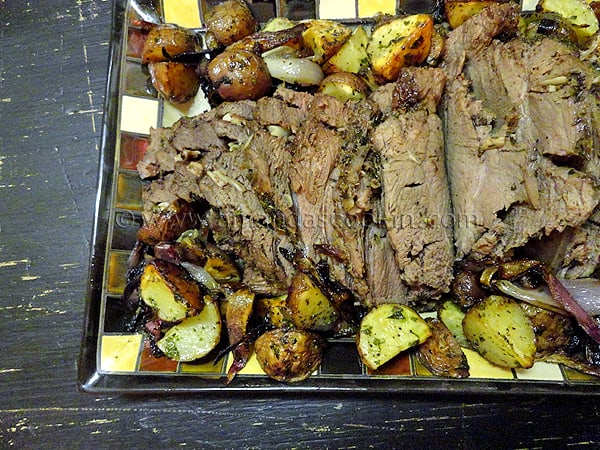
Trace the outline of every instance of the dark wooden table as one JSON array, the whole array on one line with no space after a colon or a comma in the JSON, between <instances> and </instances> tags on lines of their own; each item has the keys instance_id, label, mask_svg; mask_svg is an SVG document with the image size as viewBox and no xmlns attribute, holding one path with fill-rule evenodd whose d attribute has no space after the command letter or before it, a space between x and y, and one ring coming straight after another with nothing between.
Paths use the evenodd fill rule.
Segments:
<instances>
[{"instance_id":1,"label":"dark wooden table","mask_svg":"<svg viewBox=\"0 0 600 450\"><path fill-rule=\"evenodd\" d=\"M90 240L92 229L111 23L111 2L107 0L67 0L39 1L5 0L0 3L0 448L319 448L521 448L600 446L600 409L598 397L550 397L407 395L400 392L393 396L247 396L232 395L162 396L95 396L78 392L76 381L76 363L82 331Z\"/></svg>"}]
</instances>

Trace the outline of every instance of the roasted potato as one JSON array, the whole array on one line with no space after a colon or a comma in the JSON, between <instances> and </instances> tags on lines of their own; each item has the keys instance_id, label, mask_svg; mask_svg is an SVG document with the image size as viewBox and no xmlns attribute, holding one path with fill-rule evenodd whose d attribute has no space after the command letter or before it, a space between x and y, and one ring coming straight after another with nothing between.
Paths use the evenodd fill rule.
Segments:
<instances>
[{"instance_id":1,"label":"roasted potato","mask_svg":"<svg viewBox=\"0 0 600 450\"><path fill-rule=\"evenodd\" d=\"M325 341L317 334L309 331L288 329L274 329L263 334L256 340L254 348L257 360L263 371L270 377L276 380L290 383L302 381L309 377L320 365L325 347Z\"/></svg>"},{"instance_id":2,"label":"roasted potato","mask_svg":"<svg viewBox=\"0 0 600 450\"><path fill-rule=\"evenodd\" d=\"M368 34L363 26L358 26L351 35L336 53L331 56L323 65L323 71L327 74L338 72L348 72L356 74L369 68L369 63L368 56L366 51L369 40Z\"/></svg>"},{"instance_id":3,"label":"roasted potato","mask_svg":"<svg viewBox=\"0 0 600 450\"><path fill-rule=\"evenodd\" d=\"M150 212L143 215L143 223L137 234L137 239L147 245L153 246L160 242L167 241L174 241L185 231L191 229L196 228L200 220L191 203L178 199L170 203L161 203L154 206Z\"/></svg>"},{"instance_id":4,"label":"roasted potato","mask_svg":"<svg viewBox=\"0 0 600 450\"><path fill-rule=\"evenodd\" d=\"M572 27L579 39L580 43L584 43L599 30L599 22L594 11L590 5L586 0L540 0L537 7L537 11L552 12L558 14L566 20Z\"/></svg>"},{"instance_id":5,"label":"roasted potato","mask_svg":"<svg viewBox=\"0 0 600 450\"><path fill-rule=\"evenodd\" d=\"M466 21L466 20L482 11L485 8L491 5L497 4L499 2L493 0L489 1L483 0L458 1L454 0L444 0L444 6L445 14L447 21L451 28L456 28Z\"/></svg>"},{"instance_id":6,"label":"roasted potato","mask_svg":"<svg viewBox=\"0 0 600 450\"><path fill-rule=\"evenodd\" d=\"M536 349L535 334L529 319L517 302L506 297L496 295L492 295L470 309L466 314L463 320L463 330L466 338L474 349L486 359L493 363L503 367L516 368L529 368L534 364Z\"/></svg>"},{"instance_id":7,"label":"roasted potato","mask_svg":"<svg viewBox=\"0 0 600 450\"><path fill-rule=\"evenodd\" d=\"M208 77L213 87L224 101L235 101L247 99L257 99L268 94L272 87L272 81L268 68L261 57L245 50L237 51L225 51L214 58L208 65Z\"/></svg>"},{"instance_id":8,"label":"roasted potato","mask_svg":"<svg viewBox=\"0 0 600 450\"><path fill-rule=\"evenodd\" d=\"M338 22L327 20L314 20L309 23L309 27L303 32L303 36L304 46L312 51L314 62L321 64L337 52L352 34L352 30L347 26Z\"/></svg>"},{"instance_id":9,"label":"roasted potato","mask_svg":"<svg viewBox=\"0 0 600 450\"><path fill-rule=\"evenodd\" d=\"M200 78L196 72L196 66L177 62L151 62L148 66L152 84L163 97L168 101L172 103L184 103L192 99L196 94L200 85Z\"/></svg>"},{"instance_id":10,"label":"roasted potato","mask_svg":"<svg viewBox=\"0 0 600 450\"><path fill-rule=\"evenodd\" d=\"M216 301L206 296L204 303L204 307L200 313L185 319L167 330L163 338L157 341L158 348L169 358L178 361L193 361L206 356L218 345L221 336L222 322L219 307Z\"/></svg>"},{"instance_id":11,"label":"roasted potato","mask_svg":"<svg viewBox=\"0 0 600 450\"><path fill-rule=\"evenodd\" d=\"M269 298L257 298L255 304L255 308L257 315L263 322L276 328L289 328L294 326L291 317L291 312L287 305L287 295L277 297Z\"/></svg>"},{"instance_id":12,"label":"roasted potato","mask_svg":"<svg viewBox=\"0 0 600 450\"><path fill-rule=\"evenodd\" d=\"M184 53L192 52L196 51L196 39L193 33L187 30L171 24L162 24L150 29L142 51L142 63L145 64L152 62L161 62L168 61L174 56Z\"/></svg>"},{"instance_id":13,"label":"roasted potato","mask_svg":"<svg viewBox=\"0 0 600 450\"><path fill-rule=\"evenodd\" d=\"M177 322L196 314L203 309L204 305L199 287L189 275L186 270L175 264L158 259L154 259L146 265L141 276L139 290L142 301L152 308L160 319L169 322Z\"/></svg>"},{"instance_id":14,"label":"roasted potato","mask_svg":"<svg viewBox=\"0 0 600 450\"><path fill-rule=\"evenodd\" d=\"M291 313L291 319L295 326L300 329L316 331L327 331L331 329L338 316L338 313L333 304L308 274L298 270L293 277L289 289L287 300L287 305Z\"/></svg>"},{"instance_id":15,"label":"roasted potato","mask_svg":"<svg viewBox=\"0 0 600 450\"><path fill-rule=\"evenodd\" d=\"M357 75L347 72L336 72L325 77L319 86L319 92L332 96L343 102L350 100L358 100L367 98L369 91L369 87L364 80Z\"/></svg>"},{"instance_id":16,"label":"roasted potato","mask_svg":"<svg viewBox=\"0 0 600 450\"><path fill-rule=\"evenodd\" d=\"M257 31L257 23L251 11L243 0L227 0L209 9L206 13L205 20L208 33L214 37L221 46L227 46Z\"/></svg>"},{"instance_id":17,"label":"roasted potato","mask_svg":"<svg viewBox=\"0 0 600 450\"><path fill-rule=\"evenodd\" d=\"M358 352L363 363L369 368L374 370L386 363L403 351L422 343L431 336L431 330L423 318L416 312L408 306L399 304L381 304L370 310L361 321L360 328L356 338Z\"/></svg>"},{"instance_id":18,"label":"roasted potato","mask_svg":"<svg viewBox=\"0 0 600 450\"><path fill-rule=\"evenodd\" d=\"M431 45L434 21L429 14L416 14L391 20L382 24L373 30L367 49L373 73L383 82L397 80L401 67L420 64L427 58Z\"/></svg>"},{"instance_id":19,"label":"roasted potato","mask_svg":"<svg viewBox=\"0 0 600 450\"><path fill-rule=\"evenodd\" d=\"M461 308L457 304L450 300L446 300L441 304L437 312L438 317L450 331L459 344L464 347L468 347L469 343L465 337L462 324L465 314Z\"/></svg>"},{"instance_id":20,"label":"roasted potato","mask_svg":"<svg viewBox=\"0 0 600 450\"><path fill-rule=\"evenodd\" d=\"M450 330L439 319L428 318L426 321L432 332L430 337L416 348L415 354L419 360L429 371L435 375L453 378L465 378L469 376L469 365L466 356Z\"/></svg>"}]
</instances>

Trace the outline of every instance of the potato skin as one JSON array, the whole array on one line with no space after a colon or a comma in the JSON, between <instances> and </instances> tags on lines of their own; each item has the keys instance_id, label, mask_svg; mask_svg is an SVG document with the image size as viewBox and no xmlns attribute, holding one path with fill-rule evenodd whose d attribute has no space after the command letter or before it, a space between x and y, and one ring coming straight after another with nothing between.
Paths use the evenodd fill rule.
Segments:
<instances>
[{"instance_id":1,"label":"potato skin","mask_svg":"<svg viewBox=\"0 0 600 450\"><path fill-rule=\"evenodd\" d=\"M194 35L189 31L170 24L162 24L151 29L144 44L142 55L142 63L145 64L152 62L159 62L168 61L170 57L183 53L196 51L196 41Z\"/></svg>"},{"instance_id":2,"label":"potato skin","mask_svg":"<svg viewBox=\"0 0 600 450\"><path fill-rule=\"evenodd\" d=\"M272 87L272 82L270 74L266 65L261 57L245 50L238 50L234 51L225 51L214 58L208 65L208 77L212 85L223 100L230 101L235 101L249 99L255 100L268 94Z\"/></svg>"},{"instance_id":3,"label":"potato skin","mask_svg":"<svg viewBox=\"0 0 600 450\"><path fill-rule=\"evenodd\" d=\"M244 2L240 0L228 0L215 6L208 11L205 18L208 32L213 35L219 44L223 46L227 46L253 33L257 30L257 23L250 10Z\"/></svg>"},{"instance_id":4,"label":"potato skin","mask_svg":"<svg viewBox=\"0 0 600 450\"><path fill-rule=\"evenodd\" d=\"M323 339L316 333L298 330L274 329L263 334L255 341L255 351L258 362L265 373L270 377L276 380L286 382L298 382L307 379L320 364L325 346Z\"/></svg>"},{"instance_id":5,"label":"potato skin","mask_svg":"<svg viewBox=\"0 0 600 450\"><path fill-rule=\"evenodd\" d=\"M151 62L148 67L153 85L162 96L167 100L173 103L184 103L193 98L196 94L200 85L200 77L197 75L195 66L176 62Z\"/></svg>"},{"instance_id":6,"label":"potato skin","mask_svg":"<svg viewBox=\"0 0 600 450\"><path fill-rule=\"evenodd\" d=\"M319 92L334 96L341 101L364 99L369 95L369 87L365 81L357 75L349 72L336 72L324 78L319 87Z\"/></svg>"}]
</instances>

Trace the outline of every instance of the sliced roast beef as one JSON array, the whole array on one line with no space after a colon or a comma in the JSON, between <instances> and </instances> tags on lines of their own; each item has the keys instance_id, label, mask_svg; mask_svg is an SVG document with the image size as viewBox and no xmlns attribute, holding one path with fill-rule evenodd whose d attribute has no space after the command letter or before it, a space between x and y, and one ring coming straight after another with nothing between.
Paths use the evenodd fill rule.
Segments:
<instances>
[{"instance_id":1,"label":"sliced roast beef","mask_svg":"<svg viewBox=\"0 0 600 450\"><path fill-rule=\"evenodd\" d=\"M498 7L489 7L486 14L477 15L449 34L445 65L450 77L444 103L445 137L448 169L453 207L457 258L505 257L531 239L580 225L590 216L600 199L595 177L598 166L590 156L598 153L593 145L594 115L598 101L590 90L591 78L588 67L565 45L547 38L534 43L515 38L505 42L493 38L483 47L480 39L468 30L488 25ZM492 37L504 28L491 26Z\"/></svg>"},{"instance_id":2,"label":"sliced roast beef","mask_svg":"<svg viewBox=\"0 0 600 450\"><path fill-rule=\"evenodd\" d=\"M373 144L380 154L383 216L389 242L394 251L396 263L404 283L425 298L433 298L448 290L452 279L453 246L452 239L452 227L449 192L444 160L444 145L441 118L435 113L436 100L442 97L444 75L440 69L409 69L400 76L395 89L394 111L373 131Z\"/></svg>"}]
</instances>

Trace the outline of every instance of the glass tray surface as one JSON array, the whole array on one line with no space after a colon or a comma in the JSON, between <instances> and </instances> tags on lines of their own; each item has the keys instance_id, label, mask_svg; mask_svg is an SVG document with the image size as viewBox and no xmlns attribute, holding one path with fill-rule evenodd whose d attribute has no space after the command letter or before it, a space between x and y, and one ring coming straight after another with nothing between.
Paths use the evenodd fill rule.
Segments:
<instances>
[{"instance_id":1,"label":"glass tray surface","mask_svg":"<svg viewBox=\"0 0 600 450\"><path fill-rule=\"evenodd\" d=\"M286 384L269 379L253 357L231 384L224 383L231 360L229 355L215 364L212 359L193 363L178 363L164 357L158 358L151 355L148 341L143 334L128 331L133 313L121 298L124 289L127 258L135 243L137 231L141 224L141 189L144 182L138 177L135 167L147 148L150 127L170 126L181 116L198 114L208 109L208 104L201 90L196 98L184 105L175 106L161 99L149 83L147 71L141 63L141 51L147 31L139 17L126 0L114 0L113 23L99 171L98 189L90 268L90 281L79 365L78 382L81 390L94 393L162 393L208 391L226 392L234 391L386 393L427 392L445 393L580 394L600 394L600 379L559 365L537 362L533 368L525 370L505 369L490 364L474 352L466 350L471 370L471 378L458 380L432 376L409 351L378 371L370 371L360 363L353 339L330 340L321 366L312 377L302 383ZM431 11L433 1L357 0L275 1L251 2L256 16L263 22L277 15L285 15L291 19L322 18L352 22L371 16L380 11L386 13ZM188 27L202 27L203 9L211 4L203 0L163 0L149 2L164 21Z\"/></svg>"}]
</instances>

